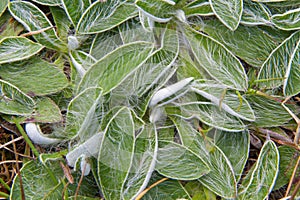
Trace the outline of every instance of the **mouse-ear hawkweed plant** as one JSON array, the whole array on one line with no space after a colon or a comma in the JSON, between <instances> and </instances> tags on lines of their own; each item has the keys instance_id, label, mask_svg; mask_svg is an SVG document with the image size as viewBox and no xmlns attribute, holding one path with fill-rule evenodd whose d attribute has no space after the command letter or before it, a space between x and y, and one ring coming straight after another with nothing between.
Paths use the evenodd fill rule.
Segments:
<instances>
[{"instance_id":1,"label":"mouse-ear hawkweed plant","mask_svg":"<svg viewBox=\"0 0 300 200\"><path fill-rule=\"evenodd\" d=\"M0 8L0 112L3 119L11 123L15 123L33 149L35 153L33 160L25 159L20 172L15 178L10 190L10 199L92 199L119 200L142 199L270 199L282 198L291 199L300 198L299 185L299 150L300 124L297 116L299 112L300 74L300 1L242 0L50 0L13 1L1 0Z\"/></svg>"}]
</instances>

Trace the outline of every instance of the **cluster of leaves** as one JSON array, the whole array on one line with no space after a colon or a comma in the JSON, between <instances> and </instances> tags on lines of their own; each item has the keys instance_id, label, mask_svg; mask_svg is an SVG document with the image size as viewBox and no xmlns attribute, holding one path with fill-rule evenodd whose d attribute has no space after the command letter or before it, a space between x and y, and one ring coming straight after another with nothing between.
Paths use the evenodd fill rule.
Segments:
<instances>
[{"instance_id":1,"label":"cluster of leaves","mask_svg":"<svg viewBox=\"0 0 300 200\"><path fill-rule=\"evenodd\" d=\"M147 199L215 199L219 197L226 199L265 199L272 192L288 184L292 176L298 175L299 171L294 170L299 153L298 136L294 142L287 131L293 132L296 128L293 118L299 109L293 101L286 106L281 103L286 97L295 96L300 92L300 22L299 0L255 0L163 0L109 0L105 1L77 0L57 0L7 1L1 0L0 5L0 78L1 90L0 111L3 118L10 122L24 125L29 136L34 143L47 146L48 153L40 154L35 150L38 160L26 162L21 169L22 183L15 180L10 193L10 199L21 199L23 191L26 199L91 199L101 196L107 199ZM251 169L244 170L249 157L250 143L255 139L261 143L259 156ZM42 135L39 125L52 125L52 134ZM67 171L64 162L73 168L72 173ZM145 189L150 186L150 190L144 195Z\"/></svg>"}]
</instances>

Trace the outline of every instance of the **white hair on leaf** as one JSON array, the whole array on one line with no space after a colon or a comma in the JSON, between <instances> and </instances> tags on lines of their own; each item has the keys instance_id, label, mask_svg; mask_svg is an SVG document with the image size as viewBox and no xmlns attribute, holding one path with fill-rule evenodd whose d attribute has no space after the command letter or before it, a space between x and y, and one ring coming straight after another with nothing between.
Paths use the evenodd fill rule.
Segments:
<instances>
[{"instance_id":1,"label":"white hair on leaf","mask_svg":"<svg viewBox=\"0 0 300 200\"><path fill-rule=\"evenodd\" d=\"M31 140L34 143L40 145L50 145L58 143L62 141L61 139L55 138L51 138L42 133L42 132L38 124L34 123L27 123L25 126L25 130L28 136Z\"/></svg>"},{"instance_id":2,"label":"white hair on leaf","mask_svg":"<svg viewBox=\"0 0 300 200\"><path fill-rule=\"evenodd\" d=\"M149 103L149 107L153 107L163 100L173 95L178 92L185 87L191 83L191 82L195 79L191 77L182 80L174 84L168 86L164 88L157 91L152 97Z\"/></svg>"}]
</instances>

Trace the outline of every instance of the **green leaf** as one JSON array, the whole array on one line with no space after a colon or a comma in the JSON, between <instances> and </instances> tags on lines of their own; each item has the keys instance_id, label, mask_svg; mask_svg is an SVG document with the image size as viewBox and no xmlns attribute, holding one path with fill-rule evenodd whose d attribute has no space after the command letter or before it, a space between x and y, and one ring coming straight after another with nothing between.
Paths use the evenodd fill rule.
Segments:
<instances>
[{"instance_id":1,"label":"green leaf","mask_svg":"<svg viewBox=\"0 0 300 200\"><path fill-rule=\"evenodd\" d=\"M28 31L38 31L42 29L49 29L47 30L46 30L41 33L33 35L34 38L40 43L51 49L67 52L67 49L66 44L61 41L56 34L56 33L52 27L54 27L53 26L44 13L37 7L31 3L26 1L14 1L9 4L8 9L9 7L10 12L16 20L20 22Z\"/></svg>"},{"instance_id":2,"label":"green leaf","mask_svg":"<svg viewBox=\"0 0 300 200\"><path fill-rule=\"evenodd\" d=\"M217 195L215 194L211 191L203 186L200 182L196 181L190 181L183 187L187 190L188 194L192 197L192 200L217 200Z\"/></svg>"},{"instance_id":3,"label":"green leaf","mask_svg":"<svg viewBox=\"0 0 300 200\"><path fill-rule=\"evenodd\" d=\"M73 63L76 63L80 65L86 70L88 70L91 66L97 62L97 60L89 54L86 53L82 51L71 51L70 53L70 57L73 64L74 66L75 64Z\"/></svg>"},{"instance_id":4,"label":"green leaf","mask_svg":"<svg viewBox=\"0 0 300 200\"><path fill-rule=\"evenodd\" d=\"M276 180L279 169L279 153L277 148L274 142L270 140L265 142L262 148L258 158L254 166L246 176L243 181L241 187L239 191L239 199L243 199L248 200L248 199L259 200L267 198L269 193L271 192Z\"/></svg>"},{"instance_id":5,"label":"green leaf","mask_svg":"<svg viewBox=\"0 0 300 200\"><path fill-rule=\"evenodd\" d=\"M146 0L145 0L137 0L135 3L139 10L153 21L162 22L166 22L170 21L173 14L174 16L175 10L174 8L175 2L171 1L173 0L167 2L167 1Z\"/></svg>"},{"instance_id":6,"label":"green leaf","mask_svg":"<svg viewBox=\"0 0 300 200\"><path fill-rule=\"evenodd\" d=\"M79 21L79 20L83 14L86 9L90 6L90 0L62 0L62 4L67 14L69 19L71 20L72 24L76 27Z\"/></svg>"},{"instance_id":7,"label":"green leaf","mask_svg":"<svg viewBox=\"0 0 300 200\"><path fill-rule=\"evenodd\" d=\"M160 146L158 150L158 155L157 159L156 170L161 174L165 176L173 179L184 180L193 180L201 177L209 172L210 170L208 166L198 155L187 148L186 147L171 141L162 141L158 141Z\"/></svg>"},{"instance_id":8,"label":"green leaf","mask_svg":"<svg viewBox=\"0 0 300 200\"><path fill-rule=\"evenodd\" d=\"M229 160L218 146L215 145L206 138L202 137L196 129L191 126L191 124L179 118L172 118L176 126L182 143L185 146L199 156L203 161L207 163L210 169L209 173L203 176L198 179L203 185L213 192L220 196L224 198L234 198L237 192L236 189L237 182L236 182L234 170Z\"/></svg>"},{"instance_id":9,"label":"green leaf","mask_svg":"<svg viewBox=\"0 0 300 200\"><path fill-rule=\"evenodd\" d=\"M155 127L151 125L145 127L142 131L137 137L135 143L135 149L134 154L129 173L124 184L122 191L122 195L124 199L135 199L137 195L141 193L146 187L150 179L155 168L155 164L157 159L158 143L157 133Z\"/></svg>"},{"instance_id":10,"label":"green leaf","mask_svg":"<svg viewBox=\"0 0 300 200\"><path fill-rule=\"evenodd\" d=\"M0 25L0 40L6 37L18 36L24 29L24 27L19 23L15 20L13 20L11 15L10 15L9 11L5 11L0 17Z\"/></svg>"},{"instance_id":11,"label":"green leaf","mask_svg":"<svg viewBox=\"0 0 300 200\"><path fill-rule=\"evenodd\" d=\"M243 0L210 0L210 4L212 8L213 11L222 23L231 30L233 31L236 30L240 22L242 16L243 8Z\"/></svg>"},{"instance_id":12,"label":"green leaf","mask_svg":"<svg viewBox=\"0 0 300 200\"><path fill-rule=\"evenodd\" d=\"M3 80L0 80L1 89L0 92L0 113L11 115L30 115L33 111L35 104L34 100L23 92L18 88L15 86Z\"/></svg>"},{"instance_id":13,"label":"green leaf","mask_svg":"<svg viewBox=\"0 0 300 200\"><path fill-rule=\"evenodd\" d=\"M85 74L79 86L79 91L89 87L99 87L103 88L104 94L109 92L116 87L121 84L124 79L138 69L148 58L153 49L153 45L148 43L142 42L137 42L122 46L112 52L104 57L92 66L90 68Z\"/></svg>"},{"instance_id":14,"label":"green leaf","mask_svg":"<svg viewBox=\"0 0 300 200\"><path fill-rule=\"evenodd\" d=\"M107 2L98 1L94 2L84 13L81 18L76 29L79 33L84 34L100 33L111 29L117 26L131 18L132 18L138 15L137 8L133 4L124 2L124 0L121 2L118 0L105 1Z\"/></svg>"},{"instance_id":15,"label":"green leaf","mask_svg":"<svg viewBox=\"0 0 300 200\"><path fill-rule=\"evenodd\" d=\"M259 127L273 127L280 126L287 122L291 119L291 115L282 107L281 102L258 95L247 95L246 98L250 104L253 110L256 117L256 121L252 124ZM286 105L292 110L296 110L295 106Z\"/></svg>"},{"instance_id":16,"label":"green leaf","mask_svg":"<svg viewBox=\"0 0 300 200\"><path fill-rule=\"evenodd\" d=\"M236 182L234 170L230 162L226 156L219 147L215 146L212 144L206 143L209 145L208 149L210 149L209 152L209 157L207 161L205 160L208 164L211 170L208 174L203 176L198 179L203 185L218 195L224 198L235 198L237 194L237 182Z\"/></svg>"},{"instance_id":17,"label":"green leaf","mask_svg":"<svg viewBox=\"0 0 300 200\"><path fill-rule=\"evenodd\" d=\"M30 40L26 38L20 37L6 37L0 41L0 64L7 63L8 63L21 60L26 59L36 54L43 49L43 46L37 43L35 43Z\"/></svg>"},{"instance_id":18,"label":"green leaf","mask_svg":"<svg viewBox=\"0 0 300 200\"><path fill-rule=\"evenodd\" d=\"M152 200L156 199L171 200L178 199L191 200L190 196L184 188L181 182L176 180L172 180L170 179L160 183L154 187L145 194L142 199L145 200ZM151 179L151 180L148 186L149 186L163 179L163 177L162 176L154 175Z\"/></svg>"},{"instance_id":19,"label":"green leaf","mask_svg":"<svg viewBox=\"0 0 300 200\"><path fill-rule=\"evenodd\" d=\"M289 90L292 88L289 88L290 81L294 81L298 79L296 74L298 70L297 67L297 59L299 56L300 31L297 31L290 36L285 40L277 47L273 51L269 56L262 66L258 75L258 82L260 87L274 88L280 86L284 83L284 88L288 88L284 91L286 95L292 94L296 90ZM290 75L292 76L292 80L289 81ZM294 87L298 87L295 84Z\"/></svg>"},{"instance_id":20,"label":"green leaf","mask_svg":"<svg viewBox=\"0 0 300 200\"><path fill-rule=\"evenodd\" d=\"M296 30L300 29L300 9L298 8L299 9L290 10L282 14L277 14L273 15L271 19L275 26L280 29L285 30Z\"/></svg>"},{"instance_id":21,"label":"green leaf","mask_svg":"<svg viewBox=\"0 0 300 200\"><path fill-rule=\"evenodd\" d=\"M204 69L210 76L219 82L233 89L242 90L242 91L247 89L247 77L243 67L239 60L226 48L221 44L212 38L199 32L193 31L186 31L186 36L188 40L191 50L199 67Z\"/></svg>"},{"instance_id":22,"label":"green leaf","mask_svg":"<svg viewBox=\"0 0 300 200\"><path fill-rule=\"evenodd\" d=\"M237 132L241 131L245 129L245 125L243 123L240 119L228 114L228 113L224 111L219 109L219 107L211 103L207 102L193 102L189 103L184 103L176 104L176 106L167 106L166 109L167 114L181 117L185 119L197 118L198 119L202 122L208 125L221 130L232 132Z\"/></svg>"},{"instance_id":23,"label":"green leaf","mask_svg":"<svg viewBox=\"0 0 300 200\"><path fill-rule=\"evenodd\" d=\"M35 2L42 5L49 6L58 6L62 3L61 2L60 0L32 0Z\"/></svg>"},{"instance_id":24,"label":"green leaf","mask_svg":"<svg viewBox=\"0 0 300 200\"><path fill-rule=\"evenodd\" d=\"M272 51L275 47L281 43L281 39L273 37L269 32L257 26L246 26L240 25L234 32L230 30L223 25L217 20L206 20L201 23L197 26L203 27L203 31L221 43L232 52L247 63L255 67L260 67L267 58ZM244 34L248 32L250 34Z\"/></svg>"},{"instance_id":25,"label":"green leaf","mask_svg":"<svg viewBox=\"0 0 300 200\"><path fill-rule=\"evenodd\" d=\"M243 12L242 16L241 23L247 25L266 25L271 23L270 20L270 14L271 14L267 7L263 4L251 1L252 0L244 0L243 5Z\"/></svg>"},{"instance_id":26,"label":"green leaf","mask_svg":"<svg viewBox=\"0 0 300 200\"><path fill-rule=\"evenodd\" d=\"M101 115L101 111L102 101L103 96L102 95L102 88L88 88L74 97L71 101L68 106L66 120L66 127L65 131L68 135L69 138L73 138L78 137L83 141L95 134L98 130L100 126Z\"/></svg>"},{"instance_id":27,"label":"green leaf","mask_svg":"<svg viewBox=\"0 0 300 200\"><path fill-rule=\"evenodd\" d=\"M66 181L64 177L64 173L58 161L50 161L50 160L43 164L35 160L27 162L21 169L22 180L22 184L24 191L26 199L39 199L48 200L59 199L74 195L79 183L80 187L78 193L79 196L91 197L98 192L98 188L93 177L91 176L85 176L80 183L80 173L73 173L74 184L66 185ZM21 193L21 189L20 185L19 176L15 176L15 177L11 192L10 198L13 200L17 200L22 199ZM64 192L65 196L62 196Z\"/></svg>"},{"instance_id":28,"label":"green leaf","mask_svg":"<svg viewBox=\"0 0 300 200\"><path fill-rule=\"evenodd\" d=\"M5 11L8 5L9 1L10 0L2 0L0 3L0 18L1 16Z\"/></svg>"},{"instance_id":29,"label":"green leaf","mask_svg":"<svg viewBox=\"0 0 300 200\"><path fill-rule=\"evenodd\" d=\"M123 107L111 118L105 130L105 134L101 144L98 160L98 176L105 199L110 200L121 199L122 195L122 191L127 178L130 171L129 171L132 163L134 154L135 138L135 128L134 117L129 109L125 107Z\"/></svg>"},{"instance_id":30,"label":"green leaf","mask_svg":"<svg viewBox=\"0 0 300 200\"><path fill-rule=\"evenodd\" d=\"M54 65L41 59L38 57L34 57L30 59L25 61L16 62L8 64L4 64L0 66L0 76L5 80L15 85L27 94L31 96L40 96L55 93L60 91L66 87L69 83L64 73Z\"/></svg>"},{"instance_id":31,"label":"green leaf","mask_svg":"<svg viewBox=\"0 0 300 200\"><path fill-rule=\"evenodd\" d=\"M247 121L253 121L255 120L255 116L253 111L246 99L237 93L232 91L227 91L227 89L223 86L215 82L211 81L204 81L200 80L200 81L194 83L191 90L199 94L221 108L225 111L232 115Z\"/></svg>"},{"instance_id":32,"label":"green leaf","mask_svg":"<svg viewBox=\"0 0 300 200\"><path fill-rule=\"evenodd\" d=\"M278 176L276 180L276 183L273 189L273 190L277 190L289 183L291 177L295 166L297 162L298 152L297 150L288 146L279 146L278 149L280 157L279 169ZM299 166L295 174L299 174L300 173L300 169Z\"/></svg>"},{"instance_id":33,"label":"green leaf","mask_svg":"<svg viewBox=\"0 0 300 200\"><path fill-rule=\"evenodd\" d=\"M52 15L55 22L57 34L58 36L62 41L67 42L67 40L71 27L71 22L68 18L67 15L63 9L59 7L50 7L50 10Z\"/></svg>"},{"instance_id":34,"label":"green leaf","mask_svg":"<svg viewBox=\"0 0 300 200\"><path fill-rule=\"evenodd\" d=\"M191 16L199 16L197 15L204 16L209 16L214 15L214 13L211 7L209 2L205 0L195 0L188 4L183 8L183 12L184 11L186 16L190 17Z\"/></svg>"},{"instance_id":35,"label":"green leaf","mask_svg":"<svg viewBox=\"0 0 300 200\"><path fill-rule=\"evenodd\" d=\"M26 200L27 199L62 199L63 184L59 181L59 177L62 178L63 176L63 172L59 165L55 163L53 164L45 165L33 160L28 162L23 166L21 170L22 178L22 186L24 190ZM15 200L22 199L21 192L21 188L18 174L14 180L11 192L10 199Z\"/></svg>"},{"instance_id":36,"label":"green leaf","mask_svg":"<svg viewBox=\"0 0 300 200\"><path fill-rule=\"evenodd\" d=\"M214 141L217 146L222 150L230 162L233 168L235 175L236 180L238 183L241 177L248 158L250 147L250 135L247 129L242 132L237 132L235 133L216 130L214 134Z\"/></svg>"},{"instance_id":37,"label":"green leaf","mask_svg":"<svg viewBox=\"0 0 300 200\"><path fill-rule=\"evenodd\" d=\"M41 97L37 98L34 98L34 99L36 103L34 112L30 115L22 117L20 116L3 116L6 120L14 124L14 120L16 120L20 123L26 123L30 122L35 123L58 123L63 121L63 116L62 118L61 112L59 108L50 98L46 97Z\"/></svg>"}]
</instances>

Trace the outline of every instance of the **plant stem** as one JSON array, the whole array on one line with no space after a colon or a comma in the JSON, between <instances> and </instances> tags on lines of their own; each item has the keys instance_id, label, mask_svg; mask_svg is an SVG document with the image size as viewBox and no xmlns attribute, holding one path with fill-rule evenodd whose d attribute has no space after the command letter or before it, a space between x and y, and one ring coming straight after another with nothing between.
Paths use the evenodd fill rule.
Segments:
<instances>
[{"instance_id":1,"label":"plant stem","mask_svg":"<svg viewBox=\"0 0 300 200\"><path fill-rule=\"evenodd\" d=\"M23 128L17 120L14 120L14 122L16 125L19 131L23 137L24 139L31 149L33 153L37 158L39 157L39 153L36 148L35 148L33 144L25 132Z\"/></svg>"}]
</instances>

